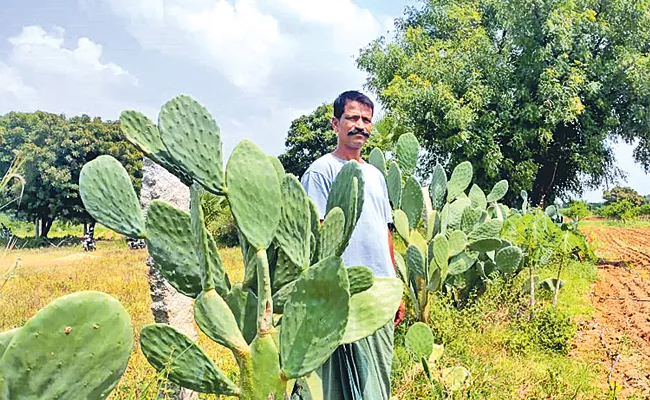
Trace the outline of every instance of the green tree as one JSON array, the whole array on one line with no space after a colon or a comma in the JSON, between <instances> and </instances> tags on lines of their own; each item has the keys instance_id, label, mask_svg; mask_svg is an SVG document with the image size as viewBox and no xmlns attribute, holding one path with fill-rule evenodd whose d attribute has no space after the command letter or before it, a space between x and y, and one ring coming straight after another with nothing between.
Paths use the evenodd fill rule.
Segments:
<instances>
[{"instance_id":1,"label":"green tree","mask_svg":"<svg viewBox=\"0 0 650 400\"><path fill-rule=\"evenodd\" d=\"M23 162L22 172L25 182L25 186L22 200L17 210L19 216L37 222L37 232L46 237L53 222L57 217L72 222L95 223L85 210L79 196L78 180L81 169L84 164L102 154L109 154L115 157L125 165L139 192L141 175L141 153L125 141L118 122L103 121L99 118L91 118L85 115L68 119L63 116L44 112L26 113L12 112L0 118L0 167L4 167L15 153L21 153Z\"/></svg>"},{"instance_id":2,"label":"green tree","mask_svg":"<svg viewBox=\"0 0 650 400\"><path fill-rule=\"evenodd\" d=\"M635 206L641 206L645 201L644 197L640 195L632 187L626 187L616 186L611 189L603 191L603 196L606 205L617 202L623 200L627 200Z\"/></svg>"},{"instance_id":3,"label":"green tree","mask_svg":"<svg viewBox=\"0 0 650 400\"><path fill-rule=\"evenodd\" d=\"M646 170L650 170L650 56L650 13L647 1L623 0L504 0L430 0L406 9L404 16L395 22L396 33L393 42L381 37L363 49L357 61L359 67L368 74L367 87L376 93L384 108L399 116L408 129L416 134L427 151L429 172L437 161L450 169L463 160L472 161L479 186L487 187L504 178L511 183L508 202L522 190L529 191L532 204L552 204L557 196L596 187L606 180L611 181L620 176L610 143L618 137L629 143L639 140L634 155Z\"/></svg>"},{"instance_id":4,"label":"green tree","mask_svg":"<svg viewBox=\"0 0 650 400\"><path fill-rule=\"evenodd\" d=\"M575 221L579 221L586 217L590 215L590 211L587 202L578 200L570 201L567 209L563 211L563 214Z\"/></svg>"},{"instance_id":5,"label":"green tree","mask_svg":"<svg viewBox=\"0 0 650 400\"><path fill-rule=\"evenodd\" d=\"M292 121L285 143L285 152L278 157L286 171L300 177L313 162L320 157L335 150L337 143L337 138L331 126L331 120L333 116L333 103L319 105L311 114L302 116ZM366 143L362 152L362 157L366 158L374 146L384 150L390 149L404 129L399 128L399 121L391 116L375 116L375 122L371 136Z\"/></svg>"}]
</instances>

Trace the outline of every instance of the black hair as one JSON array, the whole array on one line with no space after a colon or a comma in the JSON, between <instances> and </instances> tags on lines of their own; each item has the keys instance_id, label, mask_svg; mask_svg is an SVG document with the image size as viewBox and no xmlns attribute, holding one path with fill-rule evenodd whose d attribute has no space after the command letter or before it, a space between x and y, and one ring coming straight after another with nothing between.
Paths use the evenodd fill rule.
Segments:
<instances>
[{"instance_id":1,"label":"black hair","mask_svg":"<svg viewBox=\"0 0 650 400\"><path fill-rule=\"evenodd\" d=\"M369 107L374 114L374 105L372 101L365 95L358 91L352 90L341 93L334 102L334 117L338 119L342 116L345 106L348 101L356 101Z\"/></svg>"}]
</instances>

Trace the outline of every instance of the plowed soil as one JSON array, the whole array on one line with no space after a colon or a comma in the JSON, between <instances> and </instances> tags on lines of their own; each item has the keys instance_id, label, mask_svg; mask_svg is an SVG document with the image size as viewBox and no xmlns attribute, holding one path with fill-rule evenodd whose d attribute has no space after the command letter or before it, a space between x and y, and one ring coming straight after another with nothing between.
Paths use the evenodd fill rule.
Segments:
<instances>
[{"instance_id":1,"label":"plowed soil","mask_svg":"<svg viewBox=\"0 0 650 400\"><path fill-rule=\"evenodd\" d=\"M591 300L595 310L594 318L580 323L581 327L576 339L574 354L593 358L602 365L602 384L604 389L616 387L617 398L621 399L633 395L637 398L650 398L650 227L623 228L602 226L582 228L594 246L600 259L598 265L599 281L592 287Z\"/></svg>"}]
</instances>

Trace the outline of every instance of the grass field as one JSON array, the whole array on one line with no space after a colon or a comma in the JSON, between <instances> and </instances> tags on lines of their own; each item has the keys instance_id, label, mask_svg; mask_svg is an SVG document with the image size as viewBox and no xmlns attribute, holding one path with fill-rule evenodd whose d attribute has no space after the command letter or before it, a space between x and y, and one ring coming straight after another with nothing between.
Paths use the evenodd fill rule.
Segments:
<instances>
[{"instance_id":1,"label":"grass field","mask_svg":"<svg viewBox=\"0 0 650 400\"><path fill-rule=\"evenodd\" d=\"M560 293L558 312L548 312L551 295L540 292L538 306L541 316L535 324L528 323L526 299L521 290L525 277L520 277L509 286L500 284L495 285L477 301L460 310L450 305L449 298L433 298L431 317L436 342L445 344L445 354L439 364L440 368L461 364L471 371L470 385L450 398L488 399L585 399L644 398L641 390L628 390L626 397L614 396L607 384L607 365L603 362L601 349L592 344L585 346L574 340L576 328L595 318L596 311L590 298L590 292L598 280L595 266L576 262L565 268L563 278L567 284ZM98 242L98 250L91 254L82 252L80 246L34 250L17 250L3 255L0 260L0 331L21 325L38 310L57 297L80 290L99 290L115 296L130 313L135 330L135 344L141 327L153 322L147 280L146 251L129 251L123 239ZM399 399L445 399L426 381L422 372L403 346L406 323L396 330L396 349L393 370L393 396ZM112 399L151 399L164 390L163 380L158 378L136 345L126 373L111 396ZM200 334L200 343L221 369L232 378L236 379L236 364L230 353ZM237 248L225 248L221 252L228 273L234 281L241 280L243 270L240 252ZM19 258L20 266L5 283L4 275ZM543 270L538 272L543 279L552 275L553 271ZM636 344L626 350L630 354L636 351Z\"/></svg>"}]
</instances>

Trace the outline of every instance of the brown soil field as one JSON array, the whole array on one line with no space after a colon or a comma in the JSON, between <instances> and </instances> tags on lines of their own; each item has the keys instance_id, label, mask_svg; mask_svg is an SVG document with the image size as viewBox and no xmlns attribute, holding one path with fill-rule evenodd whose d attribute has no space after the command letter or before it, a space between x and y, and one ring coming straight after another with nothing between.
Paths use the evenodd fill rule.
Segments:
<instances>
[{"instance_id":1,"label":"brown soil field","mask_svg":"<svg viewBox=\"0 0 650 400\"><path fill-rule=\"evenodd\" d=\"M589 355L602 365L602 384L604 388L616 389L618 398L625 398L633 393L636 398L650 398L650 227L619 227L591 226L581 229L595 247L599 259L598 266L599 280L592 288L590 295L595 312L593 319L580 321L580 330L576 339L576 347L573 354L583 356Z\"/></svg>"}]
</instances>

